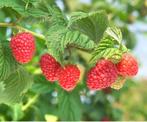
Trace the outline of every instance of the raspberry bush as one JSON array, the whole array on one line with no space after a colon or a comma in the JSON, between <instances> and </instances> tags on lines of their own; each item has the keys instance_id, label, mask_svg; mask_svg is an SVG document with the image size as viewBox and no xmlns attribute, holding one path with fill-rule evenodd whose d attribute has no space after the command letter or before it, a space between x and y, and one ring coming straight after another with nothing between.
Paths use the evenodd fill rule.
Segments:
<instances>
[{"instance_id":1,"label":"raspberry bush","mask_svg":"<svg viewBox=\"0 0 147 122\"><path fill-rule=\"evenodd\" d=\"M12 11L12 15L8 15L10 18L10 22L0 21L0 28L4 29L12 29L8 36L4 36L0 34L0 67L1 65L0 74L0 103L16 106L23 111L25 111L33 104L36 99L40 99L41 103L48 105L44 100L46 97L57 96L54 100L57 105L54 105L58 111L59 120L81 120L81 97L91 91L97 92L112 88L113 89L118 90L123 87L127 78L137 75L138 69L138 64L136 59L122 42L123 39L121 31L118 27L111 25L106 12L101 10L89 12L73 12L70 16L60 10L56 3L46 0L42 1L42 0L35 1L31 0L0 0L0 8L5 12L7 9ZM33 100L27 99L27 93L30 93ZM15 120L20 120L23 114L19 112L20 116ZM105 116L102 121L109 120ZM37 26L33 26L35 22ZM51 96L44 96L48 94ZM48 112L46 109L44 113Z\"/></svg>"}]
</instances>

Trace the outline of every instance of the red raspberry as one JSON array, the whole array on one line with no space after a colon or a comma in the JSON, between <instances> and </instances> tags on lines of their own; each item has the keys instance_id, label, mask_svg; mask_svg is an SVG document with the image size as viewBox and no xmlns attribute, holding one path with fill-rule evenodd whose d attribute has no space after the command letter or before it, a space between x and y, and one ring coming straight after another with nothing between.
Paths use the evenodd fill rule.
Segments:
<instances>
[{"instance_id":1,"label":"red raspberry","mask_svg":"<svg viewBox=\"0 0 147 122\"><path fill-rule=\"evenodd\" d=\"M88 73L87 85L89 89L94 90L98 90L106 88L111 86L112 83L116 81L114 80L116 80L118 75L117 74L117 70L115 66L112 62L108 60L103 59L99 61L98 61L95 67L92 68Z\"/></svg>"},{"instance_id":2,"label":"red raspberry","mask_svg":"<svg viewBox=\"0 0 147 122\"><path fill-rule=\"evenodd\" d=\"M18 62L22 64L27 63L31 60L35 52L35 40L32 34L27 32L21 32L23 33L19 33L11 38L10 44L11 50L12 48L12 53L15 58Z\"/></svg>"},{"instance_id":3,"label":"red raspberry","mask_svg":"<svg viewBox=\"0 0 147 122\"><path fill-rule=\"evenodd\" d=\"M67 91L72 91L76 86L80 77L80 71L77 66L73 65L68 65L66 66L61 70L59 78L59 83L61 87Z\"/></svg>"},{"instance_id":4,"label":"red raspberry","mask_svg":"<svg viewBox=\"0 0 147 122\"><path fill-rule=\"evenodd\" d=\"M127 53L125 53L122 57L121 61L116 65L117 69L119 74L123 76L135 76L137 74L138 70L138 64L136 60L131 54Z\"/></svg>"},{"instance_id":5,"label":"red raspberry","mask_svg":"<svg viewBox=\"0 0 147 122\"><path fill-rule=\"evenodd\" d=\"M52 82L58 80L58 74L60 70L61 66L52 56L46 53L47 54L42 55L40 61L40 66L44 76L46 77L46 79Z\"/></svg>"}]
</instances>

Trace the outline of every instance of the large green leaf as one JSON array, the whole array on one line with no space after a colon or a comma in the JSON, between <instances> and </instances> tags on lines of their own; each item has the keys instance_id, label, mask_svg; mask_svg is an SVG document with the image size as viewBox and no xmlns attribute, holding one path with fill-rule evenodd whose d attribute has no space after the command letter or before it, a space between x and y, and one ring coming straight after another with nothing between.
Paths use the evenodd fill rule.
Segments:
<instances>
[{"instance_id":1,"label":"large green leaf","mask_svg":"<svg viewBox=\"0 0 147 122\"><path fill-rule=\"evenodd\" d=\"M5 89L5 85L3 81L0 81L0 92L3 92Z\"/></svg>"},{"instance_id":2,"label":"large green leaf","mask_svg":"<svg viewBox=\"0 0 147 122\"><path fill-rule=\"evenodd\" d=\"M108 27L106 31L106 34L114 39L120 44L122 40L122 34L120 29L116 27Z\"/></svg>"},{"instance_id":3,"label":"large green leaf","mask_svg":"<svg viewBox=\"0 0 147 122\"><path fill-rule=\"evenodd\" d=\"M80 96L79 96L77 91L75 90L69 93L65 91L64 92L63 90L59 92L58 101L59 99L59 116L61 120L66 121L80 121L81 119L80 120L81 116L81 109L80 100Z\"/></svg>"},{"instance_id":4,"label":"large green leaf","mask_svg":"<svg viewBox=\"0 0 147 122\"><path fill-rule=\"evenodd\" d=\"M88 38L89 37L83 34L78 31L71 31L63 26L54 26L50 28L46 36L47 40L46 43L50 54L54 56L60 63L63 56L64 52L65 51L63 50L69 46L78 47L76 48L81 48L89 50L93 49L95 46L94 42Z\"/></svg>"},{"instance_id":5,"label":"large green leaf","mask_svg":"<svg viewBox=\"0 0 147 122\"><path fill-rule=\"evenodd\" d=\"M21 98L23 94L31 85L33 80L32 79L28 73L20 66L16 62L13 57L12 58L11 52L9 48L9 43L6 41L0 43L0 103L11 104L19 101Z\"/></svg>"},{"instance_id":6,"label":"large green leaf","mask_svg":"<svg viewBox=\"0 0 147 122\"><path fill-rule=\"evenodd\" d=\"M21 1L17 0L0 0L0 8L7 7L9 7L19 12L20 13L24 13L24 7L20 5L22 4L19 3L23 3Z\"/></svg>"},{"instance_id":7,"label":"large green leaf","mask_svg":"<svg viewBox=\"0 0 147 122\"><path fill-rule=\"evenodd\" d=\"M62 47L62 48L66 48L67 44L69 46L77 47L78 48L82 48L86 50L87 48L87 50L91 50L95 47L95 43L91 40L90 41L89 37L83 34L78 31L67 31L65 35L63 36L62 41L62 45L61 43Z\"/></svg>"},{"instance_id":8,"label":"large green leaf","mask_svg":"<svg viewBox=\"0 0 147 122\"><path fill-rule=\"evenodd\" d=\"M28 89L28 87L29 89L31 85L33 80L32 79L28 73L21 67L18 69L8 77L4 80L5 85L5 89L1 92L0 93L0 103L11 104L15 103L20 101L23 95Z\"/></svg>"},{"instance_id":9,"label":"large green leaf","mask_svg":"<svg viewBox=\"0 0 147 122\"><path fill-rule=\"evenodd\" d=\"M81 12L76 12L72 14L69 22L68 27L72 28L70 29L78 30L83 33L89 36L90 38L91 39L96 42L100 40L102 38L103 34L107 27L108 23L108 19L106 13L103 11L98 11L96 12L87 13Z\"/></svg>"},{"instance_id":10,"label":"large green leaf","mask_svg":"<svg viewBox=\"0 0 147 122\"><path fill-rule=\"evenodd\" d=\"M18 65L11 54L11 52L9 48L9 43L7 41L3 42L0 41L0 80L3 80L7 78L11 73L17 69Z\"/></svg>"},{"instance_id":11,"label":"large green leaf","mask_svg":"<svg viewBox=\"0 0 147 122\"><path fill-rule=\"evenodd\" d=\"M28 16L39 17L44 17L49 15L50 14L34 7L30 7L28 3L28 7L27 8L27 3L23 2L25 1L15 0L0 0L0 8L7 7L8 7L14 10L20 14L24 16Z\"/></svg>"},{"instance_id":12,"label":"large green leaf","mask_svg":"<svg viewBox=\"0 0 147 122\"><path fill-rule=\"evenodd\" d=\"M34 75L34 84L32 86L31 91L33 91L33 92L41 94L48 93L54 90L56 85L57 84L52 83L47 80L46 79L43 75Z\"/></svg>"},{"instance_id":13,"label":"large green leaf","mask_svg":"<svg viewBox=\"0 0 147 122\"><path fill-rule=\"evenodd\" d=\"M51 15L51 20L52 26L54 26L58 25L59 27L59 25L63 26L67 26L67 19L64 13L63 14L59 7L55 6L57 5L51 5L53 6L48 6L48 9Z\"/></svg>"}]
</instances>

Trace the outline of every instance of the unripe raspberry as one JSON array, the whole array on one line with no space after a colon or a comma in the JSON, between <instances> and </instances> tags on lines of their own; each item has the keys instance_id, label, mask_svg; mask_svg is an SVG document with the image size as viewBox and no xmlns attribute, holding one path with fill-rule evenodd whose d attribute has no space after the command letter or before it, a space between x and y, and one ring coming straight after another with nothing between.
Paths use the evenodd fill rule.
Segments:
<instances>
[{"instance_id":1,"label":"unripe raspberry","mask_svg":"<svg viewBox=\"0 0 147 122\"><path fill-rule=\"evenodd\" d=\"M116 65L117 69L119 74L125 77L126 76L135 76L137 74L138 70L138 64L136 60L131 54L127 53L125 53L122 57L121 61Z\"/></svg>"},{"instance_id":2,"label":"unripe raspberry","mask_svg":"<svg viewBox=\"0 0 147 122\"><path fill-rule=\"evenodd\" d=\"M58 80L58 77L61 66L51 55L46 53L47 54L42 55L40 61L40 66L44 76L47 77L45 78L51 82L55 82L54 81Z\"/></svg>"},{"instance_id":3,"label":"unripe raspberry","mask_svg":"<svg viewBox=\"0 0 147 122\"><path fill-rule=\"evenodd\" d=\"M59 77L59 83L62 88L67 91L72 91L76 86L80 77L80 71L76 65L68 65L64 67L61 71Z\"/></svg>"},{"instance_id":4,"label":"unripe raspberry","mask_svg":"<svg viewBox=\"0 0 147 122\"><path fill-rule=\"evenodd\" d=\"M11 50L12 48L12 53L14 57L18 62L22 64L27 63L30 61L31 61L32 58L35 52L35 40L32 34L31 34L27 32L21 32L23 33L19 33L11 38L10 45Z\"/></svg>"},{"instance_id":5,"label":"unripe raspberry","mask_svg":"<svg viewBox=\"0 0 147 122\"><path fill-rule=\"evenodd\" d=\"M91 69L88 73L87 84L88 88L92 90L100 90L111 86L112 82L113 84L117 78L118 74L117 76L117 70L115 66L112 62L108 60L103 59L99 61L98 61L95 67L91 68Z\"/></svg>"}]
</instances>

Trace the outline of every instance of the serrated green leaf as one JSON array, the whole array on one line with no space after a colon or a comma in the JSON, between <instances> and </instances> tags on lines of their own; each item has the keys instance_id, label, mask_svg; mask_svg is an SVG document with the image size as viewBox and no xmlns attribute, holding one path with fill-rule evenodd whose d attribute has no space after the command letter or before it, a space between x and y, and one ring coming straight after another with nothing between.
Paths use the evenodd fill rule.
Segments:
<instances>
[{"instance_id":1,"label":"serrated green leaf","mask_svg":"<svg viewBox=\"0 0 147 122\"><path fill-rule=\"evenodd\" d=\"M114 41L109 38L104 38L106 39L102 39L99 44L95 49L92 54L92 57L90 61L93 63L94 63L98 60L102 58L109 59L113 62L115 63L119 62L122 56L123 52L119 49L116 47L114 46L116 46L114 42Z\"/></svg>"},{"instance_id":2,"label":"serrated green leaf","mask_svg":"<svg viewBox=\"0 0 147 122\"><path fill-rule=\"evenodd\" d=\"M51 6L48 6L48 9L51 15L51 18L52 26L58 26L56 25L61 26L62 25L63 26L67 26L67 19L65 15L64 15L60 9L60 8L55 5Z\"/></svg>"},{"instance_id":3,"label":"serrated green leaf","mask_svg":"<svg viewBox=\"0 0 147 122\"><path fill-rule=\"evenodd\" d=\"M46 40L47 38L46 42L48 49L49 53L54 57L61 63L62 63L62 56L64 52L63 53L64 49L61 49L61 42L63 35L66 33L67 29L66 31L65 27L61 26L54 26L50 28L46 35Z\"/></svg>"},{"instance_id":4,"label":"serrated green leaf","mask_svg":"<svg viewBox=\"0 0 147 122\"><path fill-rule=\"evenodd\" d=\"M95 43L91 40L88 38L89 37L85 35L80 33L79 31L67 31L65 35L63 36L62 41L64 43L61 44L63 49L66 48L67 44L69 46L74 46L79 48L88 49L90 50L94 48L95 47Z\"/></svg>"},{"instance_id":5,"label":"serrated green leaf","mask_svg":"<svg viewBox=\"0 0 147 122\"><path fill-rule=\"evenodd\" d=\"M5 90L5 86L4 81L0 81L0 92L3 92Z\"/></svg>"},{"instance_id":6,"label":"serrated green leaf","mask_svg":"<svg viewBox=\"0 0 147 122\"><path fill-rule=\"evenodd\" d=\"M19 12L20 13L24 13L24 7L22 7L20 3L22 2L18 0L0 0L0 8L7 7L9 7ZM19 4L20 4L20 5L19 6Z\"/></svg>"},{"instance_id":7,"label":"serrated green leaf","mask_svg":"<svg viewBox=\"0 0 147 122\"><path fill-rule=\"evenodd\" d=\"M58 97L59 101L59 110L58 108L59 112L59 116L61 120L66 121L80 121L81 115L80 100L80 96L79 96L77 91L73 91L69 93L65 91L62 90L62 92L61 90Z\"/></svg>"},{"instance_id":8,"label":"serrated green leaf","mask_svg":"<svg viewBox=\"0 0 147 122\"><path fill-rule=\"evenodd\" d=\"M108 19L106 13L103 11L98 11L89 13L80 12L76 12L72 14L69 22L68 27L70 27L72 29L77 30L89 36L93 41L97 42L102 38L103 34L107 27L108 23Z\"/></svg>"},{"instance_id":9,"label":"serrated green leaf","mask_svg":"<svg viewBox=\"0 0 147 122\"><path fill-rule=\"evenodd\" d=\"M16 104L11 106L12 112L10 113L12 117L13 121L17 121L21 119L22 119L22 118L24 115L24 113L22 109L22 104Z\"/></svg>"},{"instance_id":10,"label":"serrated green leaf","mask_svg":"<svg viewBox=\"0 0 147 122\"><path fill-rule=\"evenodd\" d=\"M18 0L0 0L0 8L7 7L11 8L20 14L24 16L25 16L40 17L38 18L43 17L50 15L49 14L49 13L43 11L37 8L31 7L30 6L26 8L26 3L22 1Z\"/></svg>"},{"instance_id":11,"label":"serrated green leaf","mask_svg":"<svg viewBox=\"0 0 147 122\"><path fill-rule=\"evenodd\" d=\"M18 68L18 65L11 54L11 52L9 48L9 42L5 41L6 42L1 42L0 40L0 68L1 66L0 71L0 80L2 80L2 81L7 78L10 74Z\"/></svg>"},{"instance_id":12,"label":"serrated green leaf","mask_svg":"<svg viewBox=\"0 0 147 122\"><path fill-rule=\"evenodd\" d=\"M36 93L43 94L44 93L48 93L54 90L55 86L55 84L51 83L47 80L46 80L44 76L40 75L35 75L34 78L34 84L32 86L31 91L32 91Z\"/></svg>"},{"instance_id":13,"label":"serrated green leaf","mask_svg":"<svg viewBox=\"0 0 147 122\"><path fill-rule=\"evenodd\" d=\"M5 86L5 90L2 91L4 92L0 92L0 103L11 104L13 104L20 101L23 95L28 89L32 85L32 81L33 81L29 74L21 67L18 69L8 77L4 80Z\"/></svg>"},{"instance_id":14,"label":"serrated green leaf","mask_svg":"<svg viewBox=\"0 0 147 122\"><path fill-rule=\"evenodd\" d=\"M50 28L46 36L47 40L46 43L50 54L54 56L61 64L63 62L61 61L64 53L65 48L72 46L77 48L81 48L89 50L93 49L95 47L95 43L91 40L85 35L80 33L81 32L75 31L71 31L63 26L54 26Z\"/></svg>"},{"instance_id":15,"label":"serrated green leaf","mask_svg":"<svg viewBox=\"0 0 147 122\"><path fill-rule=\"evenodd\" d=\"M122 34L120 29L116 27L108 27L106 31L106 32L109 36L113 38L120 44L121 44L122 38Z\"/></svg>"},{"instance_id":16,"label":"serrated green leaf","mask_svg":"<svg viewBox=\"0 0 147 122\"><path fill-rule=\"evenodd\" d=\"M0 103L11 104L19 101L21 98L24 92L29 88L32 83L32 80L29 74L21 67L19 65L15 60L11 54L11 52L9 46L9 42L6 41L2 42L1 40L0 47L0 80L0 85L1 83L3 87L0 93Z\"/></svg>"}]
</instances>

